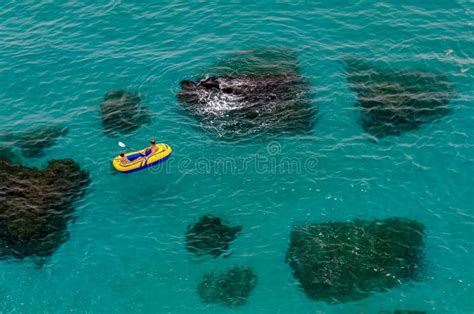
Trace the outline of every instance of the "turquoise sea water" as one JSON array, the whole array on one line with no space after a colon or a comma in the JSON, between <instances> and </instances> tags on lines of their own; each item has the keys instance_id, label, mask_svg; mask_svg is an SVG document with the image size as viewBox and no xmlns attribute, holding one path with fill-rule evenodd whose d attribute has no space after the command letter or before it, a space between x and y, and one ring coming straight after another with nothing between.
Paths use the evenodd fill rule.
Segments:
<instances>
[{"instance_id":1,"label":"turquoise sea water","mask_svg":"<svg viewBox=\"0 0 474 314\"><path fill-rule=\"evenodd\" d=\"M73 158L91 173L92 182L85 196L75 204L77 220L69 226L70 238L40 269L30 261L0 261L0 312L121 312L218 313L231 311L223 306L202 304L195 288L205 272L233 265L251 265L260 280L245 306L235 311L245 313L376 313L381 310L416 309L436 313L472 313L474 309L474 194L472 177L474 173L474 3L470 1L402 1L240 2L130 1L4 1L0 12L0 131L21 130L32 125L59 123L69 126L69 133L40 158L22 160L26 165L41 166L53 158ZM286 47L296 50L302 73L310 79L319 117L312 134L259 141L228 143L212 138L196 128L197 122L181 114L175 95L182 79L191 78L232 52L270 46ZM308 299L298 287L285 258L292 223L302 221L320 222L356 219L381 219L395 216L415 219L426 225L426 268L422 279L355 302L332 305ZM457 94L450 103L452 113L439 121L425 124L421 129L371 143L358 123L356 95L348 89L341 58L344 54L383 63L391 67L422 68L445 73L453 83ZM154 120L130 135L116 139L103 136L99 105L107 91L119 88L140 93ZM231 257L195 260L184 248L184 234L188 225L209 212L244 228L231 247ZM144 147L151 136L174 147L174 155L165 168L118 176L111 171L110 162L119 149L117 139L135 147ZM311 167L289 173L277 165L281 159L290 156L304 165L311 159ZM242 168L245 159L268 158L266 169ZM230 159L238 169L223 169L219 163Z\"/></svg>"}]
</instances>

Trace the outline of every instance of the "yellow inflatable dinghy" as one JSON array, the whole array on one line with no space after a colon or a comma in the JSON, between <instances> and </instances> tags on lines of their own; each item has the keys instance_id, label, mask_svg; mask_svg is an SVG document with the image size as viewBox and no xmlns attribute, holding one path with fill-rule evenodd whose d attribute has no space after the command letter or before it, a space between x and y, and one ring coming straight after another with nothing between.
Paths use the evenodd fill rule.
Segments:
<instances>
[{"instance_id":1,"label":"yellow inflatable dinghy","mask_svg":"<svg viewBox=\"0 0 474 314\"><path fill-rule=\"evenodd\" d=\"M113 159L113 167L118 171L124 173L129 173L137 171L148 168L163 162L170 158L172 153L171 147L166 144L160 143L156 145L157 149L155 153L151 154L144 149L124 154L130 162L124 163L121 162L121 157L119 156Z\"/></svg>"}]
</instances>

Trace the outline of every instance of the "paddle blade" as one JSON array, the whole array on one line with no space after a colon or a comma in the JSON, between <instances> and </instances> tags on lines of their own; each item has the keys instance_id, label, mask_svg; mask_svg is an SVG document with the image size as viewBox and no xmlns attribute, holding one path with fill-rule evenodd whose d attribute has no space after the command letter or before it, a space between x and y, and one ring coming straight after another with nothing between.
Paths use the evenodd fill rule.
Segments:
<instances>
[{"instance_id":1,"label":"paddle blade","mask_svg":"<svg viewBox=\"0 0 474 314\"><path fill-rule=\"evenodd\" d=\"M125 148L127 147L124 143L119 141L118 144L120 147Z\"/></svg>"}]
</instances>

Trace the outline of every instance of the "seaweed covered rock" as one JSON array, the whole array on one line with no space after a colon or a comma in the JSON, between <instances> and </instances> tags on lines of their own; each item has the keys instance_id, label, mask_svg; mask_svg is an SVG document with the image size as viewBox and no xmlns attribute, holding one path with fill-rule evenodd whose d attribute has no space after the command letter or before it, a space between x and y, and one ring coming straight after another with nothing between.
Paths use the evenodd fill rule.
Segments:
<instances>
[{"instance_id":1,"label":"seaweed covered rock","mask_svg":"<svg viewBox=\"0 0 474 314\"><path fill-rule=\"evenodd\" d=\"M357 106L361 107L361 125L366 132L378 138L394 135L399 135L405 132L418 129L425 123L432 122L450 113L449 103L453 95L452 84L446 76L439 73L423 71L393 70L385 69L370 65L359 60L349 59L345 61L347 66L347 79L350 89L356 93L358 98Z\"/></svg>"},{"instance_id":2,"label":"seaweed covered rock","mask_svg":"<svg viewBox=\"0 0 474 314\"><path fill-rule=\"evenodd\" d=\"M7 133L0 135L0 140L9 142L9 144L19 147L22 151L23 156L28 158L44 156L44 150L56 144L58 138L67 135L68 131L68 128L60 125L49 125L47 126L33 127L28 129L23 132L16 133L16 132Z\"/></svg>"},{"instance_id":3,"label":"seaweed covered rock","mask_svg":"<svg viewBox=\"0 0 474 314\"><path fill-rule=\"evenodd\" d=\"M416 221L398 218L370 221L358 220L351 222L330 222L318 224L306 224L293 226L289 247L287 252L286 259L305 293L311 298L332 303L345 302L357 300L367 297L372 291L381 291L392 288L401 283L417 278L418 273L422 267L424 226Z\"/></svg>"},{"instance_id":4,"label":"seaweed covered rock","mask_svg":"<svg viewBox=\"0 0 474 314\"><path fill-rule=\"evenodd\" d=\"M241 226L230 227L224 224L220 218L207 215L200 218L196 223L189 225L186 234L186 250L199 256L208 254L214 257L218 257L222 254L226 253L229 248L230 244L241 230Z\"/></svg>"},{"instance_id":5,"label":"seaweed covered rock","mask_svg":"<svg viewBox=\"0 0 474 314\"><path fill-rule=\"evenodd\" d=\"M68 237L67 225L73 214L72 202L83 194L83 190L89 181L89 174L81 169L72 159L49 161L48 166L42 170L29 168L0 159L0 258L12 257L20 259L27 257L42 257L51 255Z\"/></svg>"},{"instance_id":6,"label":"seaweed covered rock","mask_svg":"<svg viewBox=\"0 0 474 314\"><path fill-rule=\"evenodd\" d=\"M235 266L221 272L213 272L207 273L199 284L197 288L199 296L204 303L215 303L224 305L233 308L239 307L245 305L253 289L256 287L258 279L250 267Z\"/></svg>"},{"instance_id":7,"label":"seaweed covered rock","mask_svg":"<svg viewBox=\"0 0 474 314\"><path fill-rule=\"evenodd\" d=\"M101 106L102 118L102 122L105 134L110 135L115 135L118 133L124 134L129 133L139 128L143 124L150 122L150 113L141 103L140 97L136 94L120 90L112 90L106 94Z\"/></svg>"},{"instance_id":8,"label":"seaweed covered rock","mask_svg":"<svg viewBox=\"0 0 474 314\"><path fill-rule=\"evenodd\" d=\"M309 82L298 72L297 59L293 51L286 49L262 49L239 53L229 57L195 81L185 80L181 82L181 88L177 96L185 111L196 118L204 130L226 140L240 139L244 137L273 133L306 133L312 130L315 118L315 109L311 104Z\"/></svg>"}]
</instances>

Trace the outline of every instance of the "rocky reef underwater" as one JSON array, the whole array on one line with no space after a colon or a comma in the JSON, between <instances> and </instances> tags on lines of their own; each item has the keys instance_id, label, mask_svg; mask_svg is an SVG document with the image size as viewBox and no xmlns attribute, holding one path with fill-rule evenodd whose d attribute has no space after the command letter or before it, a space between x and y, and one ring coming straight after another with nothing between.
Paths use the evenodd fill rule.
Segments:
<instances>
[{"instance_id":1,"label":"rocky reef underwater","mask_svg":"<svg viewBox=\"0 0 474 314\"><path fill-rule=\"evenodd\" d=\"M126 90L110 90L105 96L103 101L100 105L104 133L108 136L117 136L121 134L128 134L138 129L142 125L151 122L151 112L142 104L142 100L138 94L125 91Z\"/></svg>"},{"instance_id":2,"label":"rocky reef underwater","mask_svg":"<svg viewBox=\"0 0 474 314\"><path fill-rule=\"evenodd\" d=\"M372 64L360 59L346 58L344 62L346 67L346 76L349 88L357 95L356 105L360 110L360 124L367 133L377 138L383 138L389 136L397 136L407 132L416 130L428 123L436 121L446 116L452 111L449 104L455 93L452 84L445 74L424 70L388 68Z\"/></svg>"},{"instance_id":3,"label":"rocky reef underwater","mask_svg":"<svg viewBox=\"0 0 474 314\"><path fill-rule=\"evenodd\" d=\"M0 133L0 142L2 142L0 149L0 153L8 155L7 150L17 146L21 151L23 156L27 158L35 158L45 156L45 150L55 145L58 139L67 135L68 133L68 128L59 124L50 124L48 125L31 127L19 132L6 132Z\"/></svg>"},{"instance_id":4,"label":"rocky reef underwater","mask_svg":"<svg viewBox=\"0 0 474 314\"><path fill-rule=\"evenodd\" d=\"M0 259L10 258L21 259L29 257L46 257L52 255L57 249L62 244L68 239L68 224L74 216L73 202L83 195L85 189L89 183L89 175L87 171L82 170L78 164L70 159L49 161L47 167L43 169L31 168L0 159Z\"/></svg>"},{"instance_id":5,"label":"rocky reef underwater","mask_svg":"<svg viewBox=\"0 0 474 314\"><path fill-rule=\"evenodd\" d=\"M309 82L300 72L296 55L292 49L274 48L266 48L239 52L225 57L217 64L200 75L194 80L184 80L180 82L181 89L176 96L183 107L184 112L196 118L199 123L201 129L217 138L225 140L239 140L243 138L254 138L272 134L302 134L311 132L315 122L317 109L312 103L310 86Z\"/></svg>"},{"instance_id":6,"label":"rocky reef underwater","mask_svg":"<svg viewBox=\"0 0 474 314\"><path fill-rule=\"evenodd\" d=\"M424 226L415 220L396 218L390 218L383 220L358 220L347 222L306 223L294 225L290 237L290 241L286 259L301 287L305 294L312 299L324 301L330 304L355 301L368 297L371 293L384 291L406 282L417 279L424 266Z\"/></svg>"}]
</instances>

